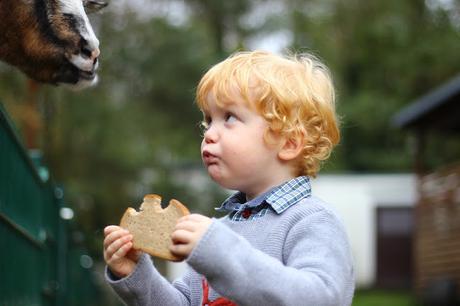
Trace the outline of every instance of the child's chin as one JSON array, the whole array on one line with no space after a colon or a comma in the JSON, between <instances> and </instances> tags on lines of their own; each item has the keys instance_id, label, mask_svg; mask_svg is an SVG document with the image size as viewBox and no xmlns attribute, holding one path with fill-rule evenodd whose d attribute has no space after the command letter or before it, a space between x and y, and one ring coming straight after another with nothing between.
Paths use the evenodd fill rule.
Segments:
<instances>
[{"instance_id":1,"label":"child's chin","mask_svg":"<svg viewBox=\"0 0 460 306\"><path fill-rule=\"evenodd\" d=\"M207 172L208 170L208 174L212 180L219 184L221 184L222 177L221 176L215 169L212 169L212 167L208 167Z\"/></svg>"},{"instance_id":2,"label":"child's chin","mask_svg":"<svg viewBox=\"0 0 460 306\"><path fill-rule=\"evenodd\" d=\"M226 180L218 170L212 167L208 167L208 174L213 181L214 181L221 186L225 188L227 188L228 183Z\"/></svg>"}]
</instances>

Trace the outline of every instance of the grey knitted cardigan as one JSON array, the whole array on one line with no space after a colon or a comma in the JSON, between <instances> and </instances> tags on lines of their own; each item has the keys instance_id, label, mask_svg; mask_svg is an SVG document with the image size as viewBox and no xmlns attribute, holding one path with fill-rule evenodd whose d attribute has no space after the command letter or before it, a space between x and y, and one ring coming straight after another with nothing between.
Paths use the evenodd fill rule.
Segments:
<instances>
[{"instance_id":1,"label":"grey knitted cardigan","mask_svg":"<svg viewBox=\"0 0 460 306\"><path fill-rule=\"evenodd\" d=\"M318 198L308 196L279 215L271 209L263 218L245 221L232 221L227 217L220 219L215 219L187 260L188 268L184 275L171 284L155 269L149 256L143 255L132 273L123 279L116 279L106 267L105 275L107 281L123 301L129 305L202 305L203 290L202 282L205 277L210 285L209 300L214 300L220 296L226 297L238 305L266 306L273 305L347 306L351 305L354 289L354 277L351 253L347 237L342 224L332 209Z\"/></svg>"}]
</instances>

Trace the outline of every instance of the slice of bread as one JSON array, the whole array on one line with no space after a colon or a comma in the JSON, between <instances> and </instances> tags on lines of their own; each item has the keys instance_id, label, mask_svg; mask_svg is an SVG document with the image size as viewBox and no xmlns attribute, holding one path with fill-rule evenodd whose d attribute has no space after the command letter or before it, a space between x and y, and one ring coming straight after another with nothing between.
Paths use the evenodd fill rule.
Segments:
<instances>
[{"instance_id":1,"label":"slice of bread","mask_svg":"<svg viewBox=\"0 0 460 306\"><path fill-rule=\"evenodd\" d=\"M177 261L181 259L172 254L169 249L172 243L171 236L177 221L181 217L189 214L189 210L179 201L172 199L164 210L161 206L161 197L154 194L149 194L144 196L144 200L140 207L139 213L131 207L127 209L121 219L120 226L128 230L133 236L133 248L141 250L153 256L172 261Z\"/></svg>"}]
</instances>

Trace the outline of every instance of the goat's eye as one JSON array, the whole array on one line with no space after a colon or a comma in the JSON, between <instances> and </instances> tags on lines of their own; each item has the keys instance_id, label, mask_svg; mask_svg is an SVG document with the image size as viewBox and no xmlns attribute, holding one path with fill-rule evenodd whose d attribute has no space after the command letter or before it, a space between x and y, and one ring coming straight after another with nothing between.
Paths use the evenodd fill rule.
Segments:
<instances>
[{"instance_id":1,"label":"goat's eye","mask_svg":"<svg viewBox=\"0 0 460 306\"><path fill-rule=\"evenodd\" d=\"M107 6L108 4L107 2L100 0L82 0L83 5L85 9L85 10L88 14L96 12Z\"/></svg>"}]
</instances>

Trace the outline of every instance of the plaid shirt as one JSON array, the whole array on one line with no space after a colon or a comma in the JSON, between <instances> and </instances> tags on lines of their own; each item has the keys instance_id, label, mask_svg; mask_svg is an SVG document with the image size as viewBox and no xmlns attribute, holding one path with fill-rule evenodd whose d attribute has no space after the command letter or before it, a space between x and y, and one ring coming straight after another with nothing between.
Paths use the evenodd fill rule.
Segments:
<instances>
[{"instance_id":1,"label":"plaid shirt","mask_svg":"<svg viewBox=\"0 0 460 306\"><path fill-rule=\"evenodd\" d=\"M246 196L243 192L238 192L227 199L223 203L220 208L216 208L217 211L222 211L229 212L228 217L234 221L242 221L253 220L262 217L271 209L278 214L280 214L304 198L311 196L311 190L310 179L305 176L300 176L289 181L268 191L249 201L246 201Z\"/></svg>"}]
</instances>

